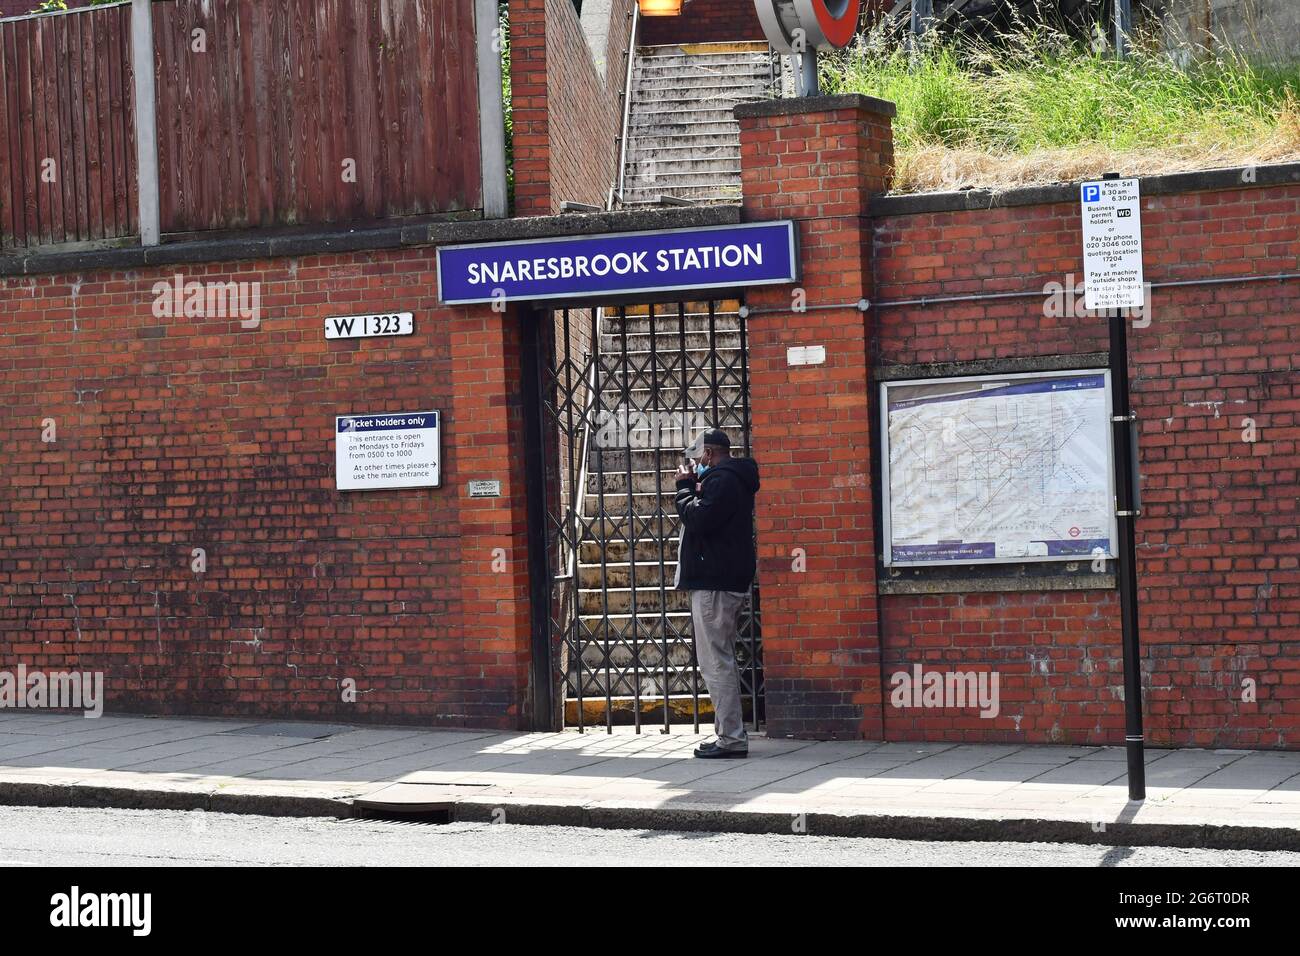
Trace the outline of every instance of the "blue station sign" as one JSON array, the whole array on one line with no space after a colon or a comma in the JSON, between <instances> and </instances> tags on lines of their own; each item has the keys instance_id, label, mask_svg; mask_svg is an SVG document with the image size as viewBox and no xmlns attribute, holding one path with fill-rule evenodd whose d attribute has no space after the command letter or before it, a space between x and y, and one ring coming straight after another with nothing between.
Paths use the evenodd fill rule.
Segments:
<instances>
[{"instance_id":1,"label":"blue station sign","mask_svg":"<svg viewBox=\"0 0 1300 956\"><path fill-rule=\"evenodd\" d=\"M606 234L442 247L437 250L439 297L444 304L490 303L495 301L546 300L661 293L710 288L731 289L795 282L799 276L794 222L778 222L672 230Z\"/></svg>"}]
</instances>

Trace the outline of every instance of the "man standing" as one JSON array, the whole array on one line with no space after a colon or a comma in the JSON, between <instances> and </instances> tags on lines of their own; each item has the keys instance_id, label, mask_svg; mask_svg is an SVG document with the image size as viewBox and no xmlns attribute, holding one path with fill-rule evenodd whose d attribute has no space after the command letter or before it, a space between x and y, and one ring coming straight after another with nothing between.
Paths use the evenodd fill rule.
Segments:
<instances>
[{"instance_id":1,"label":"man standing","mask_svg":"<svg viewBox=\"0 0 1300 956\"><path fill-rule=\"evenodd\" d=\"M742 716L739 667L736 660L737 616L755 575L756 563L753 533L754 496L760 487L757 464L750 458L732 457L728 435L719 429L708 429L684 453L697 461L694 471L684 464L677 470L675 504L682 523L675 588L689 591L697 660L713 705L716 742L704 743L693 752L700 758L742 758L748 755L748 740Z\"/></svg>"}]
</instances>

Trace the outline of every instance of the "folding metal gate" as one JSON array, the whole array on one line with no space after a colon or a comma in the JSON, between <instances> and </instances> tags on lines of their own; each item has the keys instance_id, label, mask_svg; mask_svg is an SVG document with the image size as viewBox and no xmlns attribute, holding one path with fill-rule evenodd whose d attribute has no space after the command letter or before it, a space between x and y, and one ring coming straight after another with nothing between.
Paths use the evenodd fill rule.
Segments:
<instances>
[{"instance_id":1,"label":"folding metal gate","mask_svg":"<svg viewBox=\"0 0 1300 956\"><path fill-rule=\"evenodd\" d=\"M565 725L614 724L691 724L698 732L702 716L712 711L697 666L687 594L674 588L680 527L674 504L674 474L684 449L705 427L722 427L732 437L733 453L750 454L750 427L745 323L736 301L557 310L536 315L538 405L542 486L534 501L544 500L544 549L549 583L546 644L562 694ZM743 706L755 729L762 718L762 671L758 591L753 587L739 619L737 654L741 666Z\"/></svg>"}]
</instances>

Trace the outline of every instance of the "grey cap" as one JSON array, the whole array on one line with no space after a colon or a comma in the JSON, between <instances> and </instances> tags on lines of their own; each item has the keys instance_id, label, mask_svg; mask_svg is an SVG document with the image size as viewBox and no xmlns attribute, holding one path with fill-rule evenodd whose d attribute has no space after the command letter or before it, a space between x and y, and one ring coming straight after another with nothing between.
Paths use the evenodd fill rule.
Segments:
<instances>
[{"instance_id":1,"label":"grey cap","mask_svg":"<svg viewBox=\"0 0 1300 956\"><path fill-rule=\"evenodd\" d=\"M702 457L705 445L717 446L730 450L730 441L725 432L719 429L713 428L701 433L685 450L686 457L693 458Z\"/></svg>"}]
</instances>

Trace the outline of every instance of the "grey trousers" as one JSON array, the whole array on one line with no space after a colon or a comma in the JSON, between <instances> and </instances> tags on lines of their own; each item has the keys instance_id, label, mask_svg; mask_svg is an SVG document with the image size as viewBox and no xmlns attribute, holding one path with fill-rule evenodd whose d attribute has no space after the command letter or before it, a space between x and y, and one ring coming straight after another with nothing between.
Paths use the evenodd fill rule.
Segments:
<instances>
[{"instance_id":1,"label":"grey trousers","mask_svg":"<svg viewBox=\"0 0 1300 956\"><path fill-rule=\"evenodd\" d=\"M691 590L690 598L696 653L700 671L713 705L717 746L727 749L748 750L748 739L742 715L739 668L734 654L737 635L737 615L746 597L746 592Z\"/></svg>"}]
</instances>

